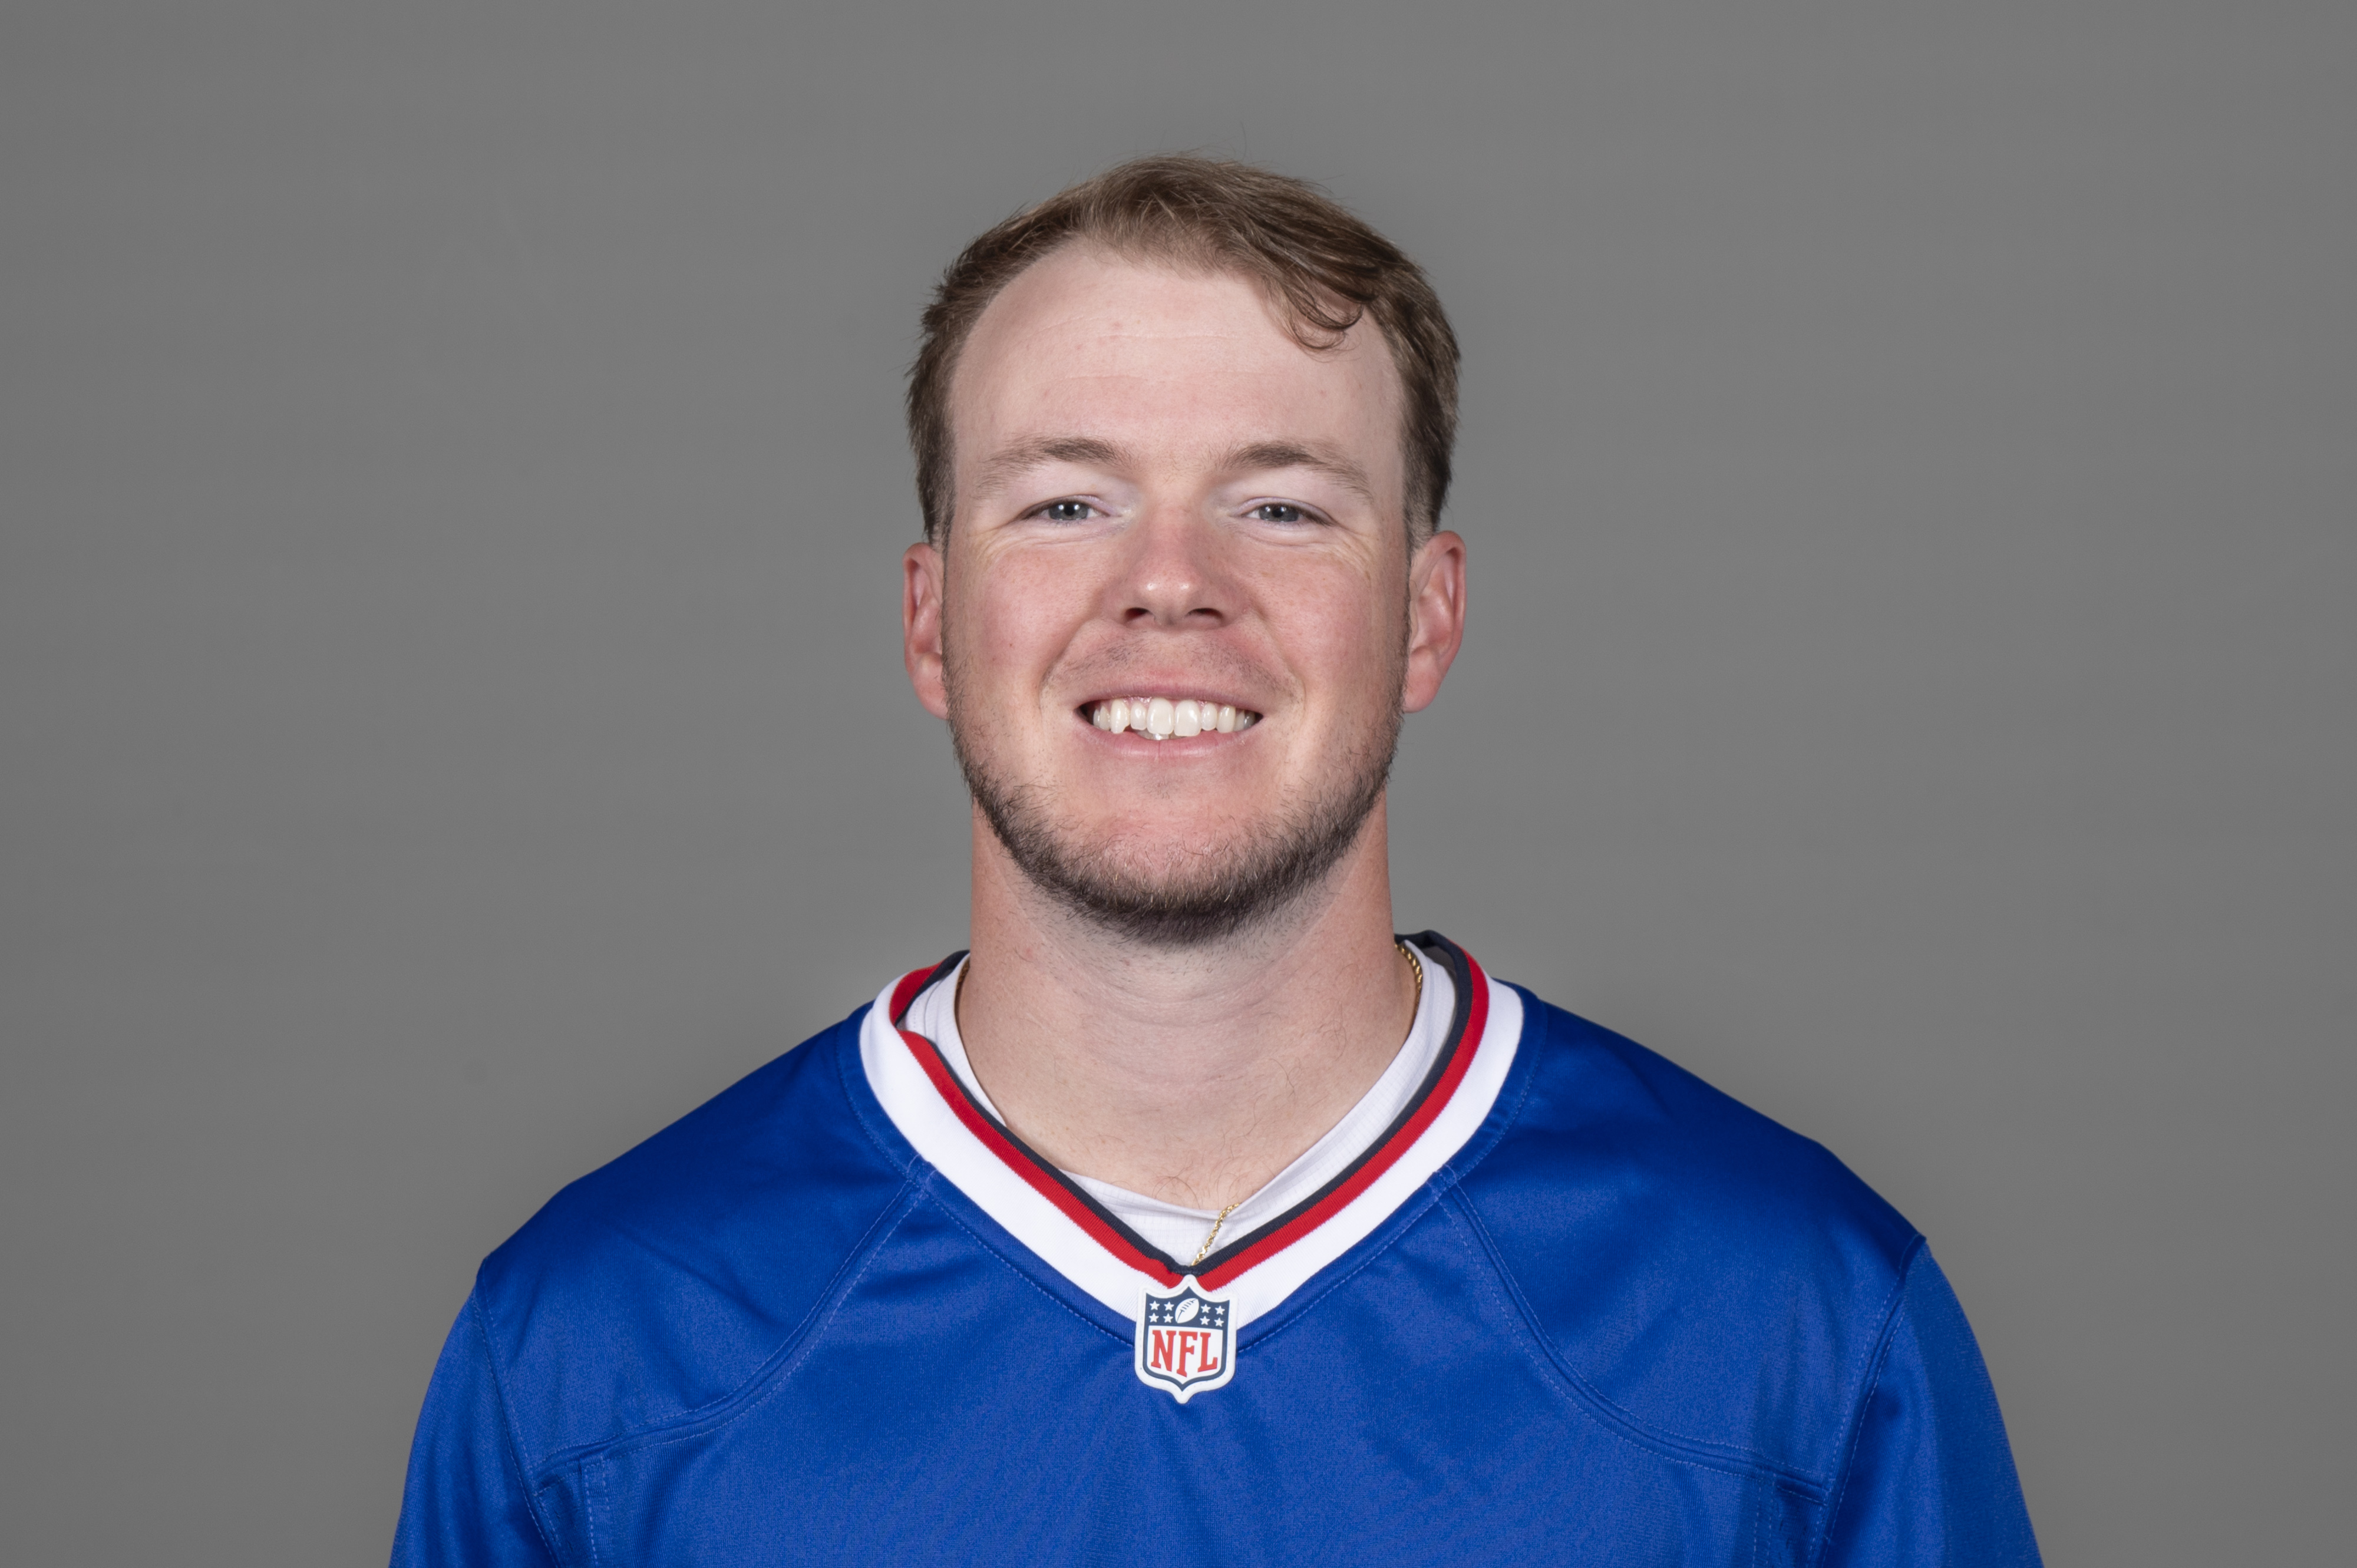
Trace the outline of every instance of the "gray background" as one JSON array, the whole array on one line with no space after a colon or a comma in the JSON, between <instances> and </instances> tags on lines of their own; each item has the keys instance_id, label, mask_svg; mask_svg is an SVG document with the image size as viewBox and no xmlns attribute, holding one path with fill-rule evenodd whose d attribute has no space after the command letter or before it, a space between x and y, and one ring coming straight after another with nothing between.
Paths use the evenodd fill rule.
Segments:
<instances>
[{"instance_id":1,"label":"gray background","mask_svg":"<svg viewBox=\"0 0 2357 1568\"><path fill-rule=\"evenodd\" d=\"M870 5L837 15L494 5L13 5L0 20L0 1553L15 1563L308 1563L382 1560L424 1380L476 1261L554 1191L963 938L964 815L946 745L899 671L895 553L918 529L895 403L928 279L973 231L1121 155L1200 146L1321 178L1430 265L1465 338L1469 371L1455 523L1472 542L1471 639L1437 709L1409 723L1395 796L1401 923L1448 930L1499 972L1646 1041L1835 1150L1930 1233L1981 1334L2053 1563L2345 1562L2352 1386L2351 1164L2357 403L2357 11L2346 5Z\"/></svg>"}]
</instances>

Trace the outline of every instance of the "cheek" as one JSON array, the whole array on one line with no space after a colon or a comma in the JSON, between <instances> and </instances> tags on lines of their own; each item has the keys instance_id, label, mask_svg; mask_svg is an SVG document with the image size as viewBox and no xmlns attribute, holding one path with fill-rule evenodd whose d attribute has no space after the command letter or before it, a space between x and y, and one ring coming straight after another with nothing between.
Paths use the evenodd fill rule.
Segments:
<instances>
[{"instance_id":1,"label":"cheek","mask_svg":"<svg viewBox=\"0 0 2357 1568\"><path fill-rule=\"evenodd\" d=\"M1405 609L1357 571L1337 570L1330 580L1313 585L1301 584L1269 604L1271 623L1278 627L1288 658L1314 704L1342 710L1378 709L1396 702L1394 671L1400 667L1405 630Z\"/></svg>"},{"instance_id":2,"label":"cheek","mask_svg":"<svg viewBox=\"0 0 2357 1568\"><path fill-rule=\"evenodd\" d=\"M1051 564L1011 559L970 563L962 578L953 572L946 606L945 637L967 682L983 688L1032 684L1052 665L1084 611L1085 599L1076 594L1071 574L1054 571Z\"/></svg>"}]
</instances>

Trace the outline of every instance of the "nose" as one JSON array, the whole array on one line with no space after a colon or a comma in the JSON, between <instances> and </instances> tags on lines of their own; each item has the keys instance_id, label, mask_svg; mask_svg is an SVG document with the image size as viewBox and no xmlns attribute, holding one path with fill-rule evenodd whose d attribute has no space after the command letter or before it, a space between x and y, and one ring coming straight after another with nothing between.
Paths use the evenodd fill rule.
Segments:
<instances>
[{"instance_id":1,"label":"nose","mask_svg":"<svg viewBox=\"0 0 2357 1568\"><path fill-rule=\"evenodd\" d=\"M1234 612L1233 591L1222 564L1218 531L1211 521L1179 506L1148 510L1130 530L1130 553L1117 582L1118 618L1133 628L1152 625L1174 628L1210 628L1226 624Z\"/></svg>"}]
</instances>

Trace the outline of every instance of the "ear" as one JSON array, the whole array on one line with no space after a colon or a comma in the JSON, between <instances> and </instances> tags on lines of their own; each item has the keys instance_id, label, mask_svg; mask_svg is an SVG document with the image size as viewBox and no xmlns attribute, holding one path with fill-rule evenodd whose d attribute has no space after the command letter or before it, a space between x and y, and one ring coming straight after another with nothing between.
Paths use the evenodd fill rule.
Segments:
<instances>
[{"instance_id":1,"label":"ear","mask_svg":"<svg viewBox=\"0 0 2357 1568\"><path fill-rule=\"evenodd\" d=\"M1463 640L1466 608L1466 545L1454 532L1437 532L1418 547L1410 559L1408 652L1402 698L1403 712L1418 712L1434 701Z\"/></svg>"},{"instance_id":2,"label":"ear","mask_svg":"<svg viewBox=\"0 0 2357 1568\"><path fill-rule=\"evenodd\" d=\"M902 604L905 666L920 702L936 717L947 718L948 711L944 675L942 612L945 585L945 553L929 542L919 542L904 552Z\"/></svg>"}]
</instances>

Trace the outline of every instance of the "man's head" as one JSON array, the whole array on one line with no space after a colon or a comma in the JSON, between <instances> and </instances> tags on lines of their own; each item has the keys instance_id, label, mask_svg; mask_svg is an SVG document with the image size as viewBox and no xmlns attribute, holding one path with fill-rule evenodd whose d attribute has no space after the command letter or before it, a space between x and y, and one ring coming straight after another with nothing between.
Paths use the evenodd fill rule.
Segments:
<instances>
[{"instance_id":1,"label":"man's head","mask_svg":"<svg viewBox=\"0 0 2357 1568\"><path fill-rule=\"evenodd\" d=\"M1454 425L1455 347L1437 302L1413 263L1307 186L1238 166L1160 158L1115 170L985 234L952 268L931 312L909 400L929 538L905 557L907 657L920 698L950 721L962 766L996 843L1032 885L1102 927L1151 945L1181 945L1229 934L1286 906L1365 843L1403 714L1431 701L1462 634L1462 542L1434 532Z\"/></svg>"}]
</instances>

